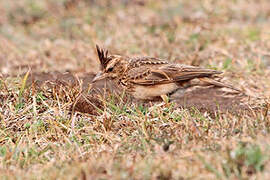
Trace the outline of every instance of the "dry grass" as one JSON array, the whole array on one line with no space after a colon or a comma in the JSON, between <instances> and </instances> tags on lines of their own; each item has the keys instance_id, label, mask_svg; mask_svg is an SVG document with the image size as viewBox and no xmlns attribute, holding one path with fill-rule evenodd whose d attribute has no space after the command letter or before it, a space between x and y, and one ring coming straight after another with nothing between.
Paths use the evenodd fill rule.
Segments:
<instances>
[{"instance_id":1,"label":"dry grass","mask_svg":"<svg viewBox=\"0 0 270 180\"><path fill-rule=\"evenodd\" d=\"M0 179L219 179L270 179L270 165L269 160L270 128L269 104L270 98L270 23L270 4L268 0L233 0L180 1L174 0L165 1L159 0L117 0L113 1L81 0L42 1L20 0L16 3L0 0L0 160ZM99 69L94 47L96 43L106 47L115 53L131 55L146 55L166 58L176 62L214 68L225 72L226 81L245 91L251 98L245 100L251 110L234 113L216 111L214 116L195 107L191 109L179 108L173 103L161 103L139 104L115 95L110 95L105 98L91 94L91 86L82 85L79 78L88 73L96 73ZM28 83L34 73L47 73L45 80L49 75L55 81L36 85ZM78 112L73 103L81 101L82 95L85 99L94 115ZM70 72L76 77L64 76L65 82L57 81L57 72ZM82 104L78 109L83 109L86 105Z\"/></svg>"}]
</instances>

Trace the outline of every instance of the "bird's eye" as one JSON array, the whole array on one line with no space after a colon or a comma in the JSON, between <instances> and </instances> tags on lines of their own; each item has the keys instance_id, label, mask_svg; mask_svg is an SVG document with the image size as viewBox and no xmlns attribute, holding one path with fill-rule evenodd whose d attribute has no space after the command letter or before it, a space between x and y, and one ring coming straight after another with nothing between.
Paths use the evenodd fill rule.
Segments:
<instances>
[{"instance_id":1,"label":"bird's eye","mask_svg":"<svg viewBox=\"0 0 270 180\"><path fill-rule=\"evenodd\" d=\"M113 67L109 67L111 68L108 68L107 72L112 72L113 71Z\"/></svg>"}]
</instances>

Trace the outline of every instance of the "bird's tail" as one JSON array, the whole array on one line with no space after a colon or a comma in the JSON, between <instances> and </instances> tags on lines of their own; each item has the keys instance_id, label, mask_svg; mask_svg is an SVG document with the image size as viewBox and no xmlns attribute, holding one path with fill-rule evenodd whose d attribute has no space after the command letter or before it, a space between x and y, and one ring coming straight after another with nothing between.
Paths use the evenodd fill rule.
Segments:
<instances>
[{"instance_id":1,"label":"bird's tail","mask_svg":"<svg viewBox=\"0 0 270 180\"><path fill-rule=\"evenodd\" d=\"M240 92L242 92L240 89L236 88L231 85L225 84L219 81L205 77L201 78L199 78L199 80L206 84L211 85L213 85L219 87L224 87Z\"/></svg>"}]
</instances>

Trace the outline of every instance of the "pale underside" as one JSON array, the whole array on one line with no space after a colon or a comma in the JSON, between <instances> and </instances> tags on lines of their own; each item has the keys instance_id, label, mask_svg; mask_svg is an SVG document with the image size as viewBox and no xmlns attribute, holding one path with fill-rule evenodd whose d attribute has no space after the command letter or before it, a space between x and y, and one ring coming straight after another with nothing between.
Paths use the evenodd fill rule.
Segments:
<instances>
[{"instance_id":1,"label":"pale underside","mask_svg":"<svg viewBox=\"0 0 270 180\"><path fill-rule=\"evenodd\" d=\"M175 83L169 83L167 84L162 84L150 86L137 85L134 87L132 95L137 99L152 99L159 96L168 94L178 89L180 87Z\"/></svg>"}]
</instances>

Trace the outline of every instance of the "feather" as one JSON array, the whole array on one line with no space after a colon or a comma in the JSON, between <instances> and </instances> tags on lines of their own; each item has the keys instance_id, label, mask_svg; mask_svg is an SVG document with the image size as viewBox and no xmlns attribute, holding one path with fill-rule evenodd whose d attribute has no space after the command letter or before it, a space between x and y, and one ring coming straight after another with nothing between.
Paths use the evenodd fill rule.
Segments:
<instances>
[{"instance_id":1,"label":"feather","mask_svg":"<svg viewBox=\"0 0 270 180\"><path fill-rule=\"evenodd\" d=\"M100 62L100 63L102 67L102 69L105 69L107 65L110 60L108 57L108 50L105 50L101 48L97 45L96 44L96 48Z\"/></svg>"}]
</instances>

